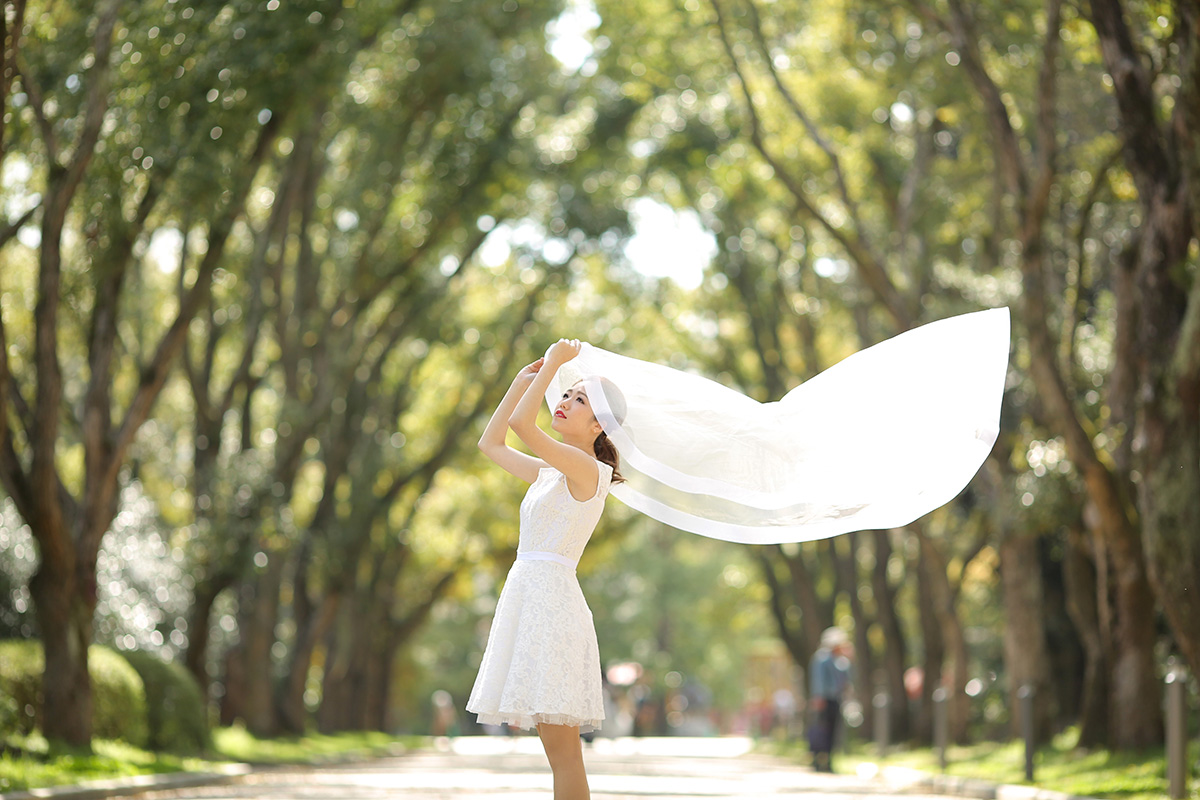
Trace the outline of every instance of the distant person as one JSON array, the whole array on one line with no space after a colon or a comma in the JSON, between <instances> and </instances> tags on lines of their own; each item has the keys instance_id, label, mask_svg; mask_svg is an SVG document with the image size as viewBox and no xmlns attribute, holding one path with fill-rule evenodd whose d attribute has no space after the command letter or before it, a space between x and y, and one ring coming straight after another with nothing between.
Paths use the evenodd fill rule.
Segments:
<instances>
[{"instance_id":1,"label":"distant person","mask_svg":"<svg viewBox=\"0 0 1200 800\"><path fill-rule=\"evenodd\" d=\"M809 743L813 758L814 769L819 772L832 772L831 754L839 731L842 700L849 684L852 652L848 636L840 627L830 627L822 633L819 648L812 657L809 670L809 705L811 712L809 731Z\"/></svg>"}]
</instances>

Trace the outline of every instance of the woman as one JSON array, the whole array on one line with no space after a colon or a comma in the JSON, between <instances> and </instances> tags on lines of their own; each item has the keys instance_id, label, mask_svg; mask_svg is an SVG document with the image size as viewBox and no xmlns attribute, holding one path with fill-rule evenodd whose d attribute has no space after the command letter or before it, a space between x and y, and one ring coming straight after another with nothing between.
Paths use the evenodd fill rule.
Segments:
<instances>
[{"instance_id":1,"label":"woman","mask_svg":"<svg viewBox=\"0 0 1200 800\"><path fill-rule=\"evenodd\" d=\"M499 599L489 640L467 708L483 723L537 729L552 769L555 800L589 798L579 733L597 728L604 717L599 656L592 618L575 575L575 566L601 514L611 484L620 481L617 455L592 410L581 382L567 389L554 407L551 428L561 436L560 442L537 426L536 417L544 395L559 367L578 356L582 346L577 340L560 340L540 359L521 370L491 418L479 442L479 448L506 471L532 484L521 506L518 554ZM506 432L510 427L533 453L532 457L506 445Z\"/></svg>"},{"instance_id":2,"label":"woman","mask_svg":"<svg viewBox=\"0 0 1200 800\"><path fill-rule=\"evenodd\" d=\"M480 449L509 472L533 484L522 504L518 556L499 600L488 645L468 707L484 722L537 728L553 768L556 799L589 797L578 733L597 726L603 717L599 659L591 617L574 574L575 565L601 513L608 490L629 506L672 527L724 540L758 544L809 541L856 530L900 527L953 499L977 472L996 440L1009 351L1008 309L997 308L940 320L906 332L850 356L771 403L761 403L704 377L563 340L520 372L479 440ZM559 442L535 425L542 398L551 401ZM534 453L532 457L507 447L504 436L510 426ZM616 472L618 443L627 463L628 483ZM625 388L629 398L614 390L612 379Z\"/></svg>"}]
</instances>

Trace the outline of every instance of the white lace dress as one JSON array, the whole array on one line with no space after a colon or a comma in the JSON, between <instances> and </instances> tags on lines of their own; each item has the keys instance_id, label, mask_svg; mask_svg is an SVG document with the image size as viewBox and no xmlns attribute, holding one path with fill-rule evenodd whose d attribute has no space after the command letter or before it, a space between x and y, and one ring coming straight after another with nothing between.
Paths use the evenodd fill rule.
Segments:
<instances>
[{"instance_id":1,"label":"white lace dress","mask_svg":"<svg viewBox=\"0 0 1200 800\"><path fill-rule=\"evenodd\" d=\"M528 730L541 723L581 727L581 732L597 729L604 718L599 653L592 617L576 577L575 567L599 519L611 484L612 467L599 462L600 476L595 496L580 502L570 494L564 474L552 468L543 468L522 501L517 561L510 570L497 605L485 652L467 707L482 724L504 724Z\"/></svg>"}]
</instances>

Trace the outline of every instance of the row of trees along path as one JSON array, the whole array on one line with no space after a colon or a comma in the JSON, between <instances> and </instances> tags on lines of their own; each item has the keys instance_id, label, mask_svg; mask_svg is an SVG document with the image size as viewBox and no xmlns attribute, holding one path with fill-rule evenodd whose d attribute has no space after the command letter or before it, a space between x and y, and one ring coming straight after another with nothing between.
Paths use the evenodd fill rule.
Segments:
<instances>
[{"instance_id":1,"label":"row of trees along path","mask_svg":"<svg viewBox=\"0 0 1200 800\"><path fill-rule=\"evenodd\" d=\"M1 142L6 220L0 220L0 484L37 541L38 569L29 586L45 651L45 734L79 744L91 739L87 646L95 639L97 557L129 487L150 493L180 533L192 594L183 658L204 686L218 679L227 719L244 718L257 733L303 729L309 676L320 674L322 728L384 727L396 655L471 565L509 548L492 507L514 501L458 458L513 370L565 329L645 358L688 362L766 401L855 349L930 319L985 305L1010 304L1018 323L1001 440L972 488L950 506L902 532L864 532L822 544L756 550L782 640L802 665L842 601L854 619L864 682L879 673L895 698L917 650L926 674L947 676L955 738L968 735L970 575L998 559L1006 681L1038 688L1038 732L1079 720L1084 742L1139 748L1162 738L1155 647L1160 641L1200 670L1200 491L1200 284L1195 280L1200 179L1200 10L1194 0L987 3L835 0L764 7L753 0L689 0L680 7L598 0L589 62L568 69L546 51L560 3L397 0L366 5L97 3L83 11L48 2L4 1ZM642 195L694 210L717 244L707 278L693 291L621 272L629 200ZM235 597L237 645L213 657L214 607ZM482 257L490 232L534 228L495 262ZM897 736L929 734L929 679L915 718L895 721ZM907 577L914 577L916 644L900 609ZM422 513L437 516L436 535L413 541ZM453 481L474 503L438 503ZM1073 648L1051 648L1065 618ZM1079 651L1079 670L1055 660ZM1063 691L1081 673L1082 693Z\"/></svg>"}]
</instances>

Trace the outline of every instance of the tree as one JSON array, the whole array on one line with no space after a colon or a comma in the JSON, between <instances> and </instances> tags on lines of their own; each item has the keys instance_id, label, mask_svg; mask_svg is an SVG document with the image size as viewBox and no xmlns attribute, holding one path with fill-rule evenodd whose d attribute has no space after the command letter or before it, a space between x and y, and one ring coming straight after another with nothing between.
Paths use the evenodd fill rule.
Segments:
<instances>
[{"instance_id":1,"label":"tree","mask_svg":"<svg viewBox=\"0 0 1200 800\"><path fill-rule=\"evenodd\" d=\"M227 540L243 527L207 520L213 541L198 543L207 552L234 554L206 583L205 599L227 587L239 593L239 646L224 659L232 676L223 698L223 718L240 718L263 736L282 729L303 730L307 718L304 695L319 664L324 694L317 721L323 729L383 727L391 672L388 664L448 588L464 562L460 557L432 565L414 557L409 533L423 498L440 472L463 448L471 427L493 400L495 384L507 380L512 358L524 353L524 335L514 333L534 324L546 288L563 282L564 263L620 216L598 213L590 200L575 200L559 186L575 167L566 162L556 128L574 126L583 103L563 105L565 79L545 52L543 24L556 9L553 3L522 6L519 14L484 3L476 14L430 7L404 22L403 37L386 29L354 53L348 78L336 77L325 95L315 94L307 113L297 116L290 152L272 162L274 204L252 220L252 263L238 306L253 310L260 292L265 324L250 327L245 342L234 342L232 363L247 389L244 417L254 412L253 431L268 432L275 454L264 458L267 475L249 505L257 511L250 549ZM513 225L540 226L555 247L533 247L513 264L520 278L507 280L481 269L479 247L490 234L501 238ZM197 343L201 366L189 370L197 408L230 409L232 381L221 402L206 400L219 330L213 325ZM262 369L252 357L255 329L263 330L263 345L279 354ZM274 670L250 668L273 659Z\"/></svg>"},{"instance_id":2,"label":"tree","mask_svg":"<svg viewBox=\"0 0 1200 800\"><path fill-rule=\"evenodd\" d=\"M48 736L81 745L90 741L91 709L87 662L96 599L95 564L100 542L116 514L123 470L138 432L150 416L194 316L208 301L212 278L254 178L298 89L295 84L278 94L279 72L319 67L320 26L296 27L298 8L265 22L250 9L165 11L125 8L109 1L85 13L50 5L25 8L24 28L7 32L5 63L16 64L18 94L6 95L6 114L20 97L17 131L24 156L42 185L32 346L18 343L17 358L9 361L7 336L0 333L0 386L0 478L39 542L40 566L31 584L46 654L44 719ZM175 182L198 178L197 162L225 185L210 194L189 185L191 199L213 204L205 254L189 272L180 301L140 352L126 353L121 331L128 285L142 266L136 256L153 215L165 215L164 198L182 190ZM188 90L221 78L243 82L234 100L261 109L270 105L263 93L271 86L275 114L227 131L216 123L219 110ZM239 32L250 34L273 65L230 61L213 68ZM151 89L155 102L143 102L147 90L164 72L177 74L184 100ZM176 138L148 136L145 145L132 146L131 137L141 130L166 135L175 124L186 132ZM234 145L215 158L211 143L224 134ZM166 32L167 44L150 42Z\"/></svg>"},{"instance_id":3,"label":"tree","mask_svg":"<svg viewBox=\"0 0 1200 800\"><path fill-rule=\"evenodd\" d=\"M1119 262L1121 285L1128 290L1118 321L1118 357L1130 394L1126 421L1134 438L1134 456L1141 479L1137 485L1137 503L1149 573L1177 643L1194 671L1200 669L1200 602L1194 590L1200 577L1200 552L1195 533L1200 525L1200 495L1194 490L1200 480L1200 286L1186 267L1196 263L1195 248L1200 210L1200 159L1194 142L1200 133L1200 10L1193 1L1181 0L1172 4L1174 19L1159 17L1172 30L1157 38L1150 8L1117 0L1093 0L1088 8L1119 114L1123 160L1135 183L1142 219L1127 246L1127 257ZM1154 78L1159 69L1170 78L1165 83ZM1163 66L1151 66L1151 53Z\"/></svg>"},{"instance_id":4,"label":"tree","mask_svg":"<svg viewBox=\"0 0 1200 800\"><path fill-rule=\"evenodd\" d=\"M772 288L796 271L795 261L757 252L818 254L867 342L916 322L922 308L943 316L963 304L1013 302L1019 322L1014 364L1030 364L1015 375L1007 422L1022 434L1002 441L992 458L1004 483L1027 480L1024 448L1039 447L1038 435L1063 443L1077 472L1092 541L1067 537L1075 565L1091 562L1098 579L1091 599L1078 594L1089 582L1072 578L1074 615L1084 626L1094 607L1102 634L1085 633L1090 671L1111 672L1111 681L1089 681L1091 687L1112 686L1115 743L1123 748L1144 745L1160 736L1154 656L1155 598L1148 579L1131 453L1136 363L1171 364L1171 358L1130 359L1136 308L1129 269L1121 268L1121 231L1137 224L1103 114L1108 112L1096 48L1085 21L1060 3L1031 4L1017 15L1007 6L912 2L889 6L774 6L768 18L752 3L713 2L706 8L692 2L684 15L660 10L652 27L634 20L628 34L635 41L607 60L627 69L637 54L646 84L660 87L658 126L675 130L655 145L656 157L707 150L693 176L682 159L672 165L685 179L661 193L670 201L710 210L745 202L748 195L774 192L774 204L749 202L750 213L703 215L709 228L727 237L728 284L745 299L747 338L733 348L740 358L755 349L795 371L801 349L790 334L773 334ZM1006 562L1006 600L1015 619L1036 613L1044 576L1027 565L1046 562L1045 528L1028 534L1008 523L1010 499L995 487L980 494L991 507L993 541ZM1113 30L1106 58L1133 76L1141 40L1157 48L1156 38L1122 35L1120 16L1093 11L1098 31ZM1012 678L1049 676L1048 629L1010 649ZM1192 85L1185 80L1156 102L1183 127ZM1181 213L1177 202L1161 218L1178 240L1155 248L1180 254L1192 239L1191 226L1167 224ZM1160 61L1171 74L1187 71L1192 51L1188 45ZM715 48L733 71L728 85L708 68ZM1050 730L1053 705L1037 705L1042 735ZM790 230L775 219L783 198L794 212ZM1174 147L1176 136L1140 136L1130 122L1133 137ZM1125 103L1140 120L1157 119L1146 104ZM665 102L688 93L698 94L723 112L701 102ZM1172 545L1171 571L1191 552ZM810 290L800 292L801 304L827 298ZM1183 452L1156 463L1191 463ZM1177 643L1191 635L1172 624ZM745 263L756 258L764 265L747 273ZM1158 324L1141 339L1157 341ZM1130 264L1140 244L1123 251ZM605 8L604 19L628 13ZM1186 195L1168 178L1174 198ZM850 281L830 267L848 267ZM1159 605L1172 606L1160 587Z\"/></svg>"}]
</instances>

